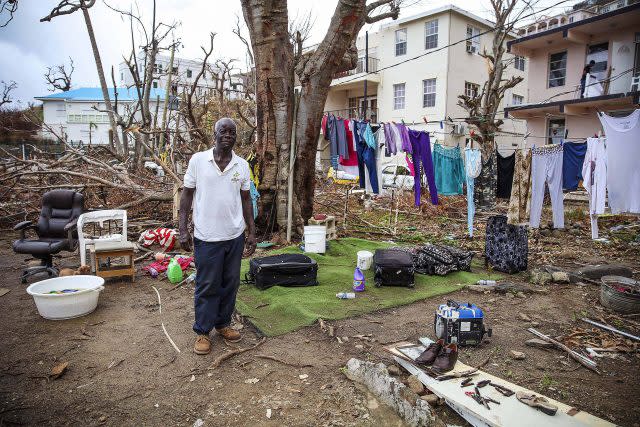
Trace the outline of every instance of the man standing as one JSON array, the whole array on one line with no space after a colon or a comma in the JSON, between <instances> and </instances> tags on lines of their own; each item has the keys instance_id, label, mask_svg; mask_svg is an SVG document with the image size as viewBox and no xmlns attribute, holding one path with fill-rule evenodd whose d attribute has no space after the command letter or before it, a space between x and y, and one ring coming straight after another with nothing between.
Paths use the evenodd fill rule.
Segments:
<instances>
[{"instance_id":1,"label":"man standing","mask_svg":"<svg viewBox=\"0 0 640 427\"><path fill-rule=\"evenodd\" d=\"M591 72L592 67L595 65L595 61L591 60L583 69L582 75L580 80L581 88L580 98L584 98L584 94L586 86L586 81Z\"/></svg>"},{"instance_id":2,"label":"man standing","mask_svg":"<svg viewBox=\"0 0 640 427\"><path fill-rule=\"evenodd\" d=\"M188 230L188 215L193 205L194 239L194 251L196 267L195 291L194 295L195 315L193 330L198 335L194 347L195 354L208 354L212 348L209 334L214 328L227 341L236 342L241 339L240 333L230 328L231 318L235 305L240 279L241 261L245 244L245 228L248 232L245 256L250 256L255 251L256 241L250 193L250 170L247 161L236 155L232 150L236 142L236 126L232 119L222 118L215 123L215 144L212 149L194 154L190 160L184 179L184 187L180 202L179 228L181 247L187 251L191 251L191 236Z\"/></svg>"}]
</instances>

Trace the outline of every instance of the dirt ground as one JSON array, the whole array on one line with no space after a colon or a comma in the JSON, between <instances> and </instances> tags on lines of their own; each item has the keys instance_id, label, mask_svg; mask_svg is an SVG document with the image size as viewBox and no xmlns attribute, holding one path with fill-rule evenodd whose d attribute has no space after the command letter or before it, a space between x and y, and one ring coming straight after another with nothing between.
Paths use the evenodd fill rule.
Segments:
<instances>
[{"instance_id":1,"label":"dirt ground","mask_svg":"<svg viewBox=\"0 0 640 427\"><path fill-rule=\"evenodd\" d=\"M230 348L216 336L212 355L198 356L191 351L194 337L191 327L193 317L192 286L170 292L171 284L140 275L134 284L110 279L94 313L78 319L54 322L42 319L18 278L25 259L10 252L12 233L7 233L4 241L0 241L0 286L12 289L0 299L0 426L23 425L192 425L200 418L205 426L252 425L309 425L332 426L371 425L402 425L398 417L366 391L347 380L340 370L351 357L390 364L391 358L383 349L385 344L403 340L416 341L421 336L433 336L433 312L446 296L331 323L340 337L350 337L342 345L315 325L265 341L260 347L226 360L215 370L207 370L212 361ZM559 351L528 348L523 343L534 336L525 330L533 324L540 331L557 337L585 325L578 319L586 314L595 318L608 315L599 305L599 286L571 284L542 286L543 292L519 296L461 290L447 297L475 303L484 309L494 336L477 348L463 348L459 359L472 366L491 358L482 369L623 426L640 426L640 358L637 353L598 360L601 376L585 369ZM614 260L611 246L590 241L588 228L576 233L531 237L531 266L547 263L566 267L603 262L617 262L633 268L638 279L640 247L631 245L616 246ZM242 348L259 342L261 337L244 318ZM438 417L454 424L465 424L445 407L437 407ZM68 361L68 371L56 380L47 379L52 367ZM180 350L179 354L173 349L160 328L163 321ZM57 266L77 265L77 254L57 260ZM623 328L637 334L639 318L633 317ZM509 350L525 352L526 360L511 360ZM505 278L512 283L526 283L527 274ZM483 247L482 230L478 238L464 246ZM162 315L159 310L154 284L162 296ZM293 366L289 366L257 355L269 355ZM374 342L353 337L370 333ZM464 223L453 231L458 237L463 235Z\"/></svg>"}]
</instances>

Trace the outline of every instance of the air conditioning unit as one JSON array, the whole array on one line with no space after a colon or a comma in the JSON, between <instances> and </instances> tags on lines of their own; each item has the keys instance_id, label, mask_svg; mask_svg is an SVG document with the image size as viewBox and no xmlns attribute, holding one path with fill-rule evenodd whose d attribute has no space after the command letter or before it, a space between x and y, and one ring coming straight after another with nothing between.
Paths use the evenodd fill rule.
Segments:
<instances>
[{"instance_id":1,"label":"air conditioning unit","mask_svg":"<svg viewBox=\"0 0 640 427\"><path fill-rule=\"evenodd\" d=\"M466 50L467 52L472 54L477 53L477 50L475 45L469 44L466 46Z\"/></svg>"}]
</instances>

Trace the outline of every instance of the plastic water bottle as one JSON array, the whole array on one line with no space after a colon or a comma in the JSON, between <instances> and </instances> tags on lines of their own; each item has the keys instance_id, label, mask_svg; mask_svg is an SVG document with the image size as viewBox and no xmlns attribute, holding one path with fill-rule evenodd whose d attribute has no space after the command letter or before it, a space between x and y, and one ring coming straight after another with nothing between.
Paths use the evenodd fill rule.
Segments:
<instances>
[{"instance_id":1,"label":"plastic water bottle","mask_svg":"<svg viewBox=\"0 0 640 427\"><path fill-rule=\"evenodd\" d=\"M356 292L363 292L365 289L365 276L362 272L359 267L356 267L354 273L352 290Z\"/></svg>"},{"instance_id":2,"label":"plastic water bottle","mask_svg":"<svg viewBox=\"0 0 640 427\"><path fill-rule=\"evenodd\" d=\"M341 292L336 294L336 297L340 299L354 299L355 297L355 293L349 292Z\"/></svg>"},{"instance_id":3,"label":"plastic water bottle","mask_svg":"<svg viewBox=\"0 0 640 427\"><path fill-rule=\"evenodd\" d=\"M479 280L478 282L477 280L477 285L488 286L494 286L496 285L496 281L494 280Z\"/></svg>"}]
</instances>

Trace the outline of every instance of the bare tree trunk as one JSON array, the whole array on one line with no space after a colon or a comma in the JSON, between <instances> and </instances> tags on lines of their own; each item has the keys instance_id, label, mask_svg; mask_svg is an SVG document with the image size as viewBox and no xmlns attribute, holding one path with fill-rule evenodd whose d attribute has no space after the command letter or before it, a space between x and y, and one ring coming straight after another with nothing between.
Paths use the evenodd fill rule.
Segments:
<instances>
[{"instance_id":1,"label":"bare tree trunk","mask_svg":"<svg viewBox=\"0 0 640 427\"><path fill-rule=\"evenodd\" d=\"M256 126L257 138L256 149L259 161L260 181L259 190L261 194L259 211L261 226L271 229L276 224L282 226L286 224L286 214L287 186L289 163L289 144L292 124L293 90L293 46L289 40L287 0L242 0L243 13L251 35L251 42L257 66L256 71Z\"/></svg>"},{"instance_id":2,"label":"bare tree trunk","mask_svg":"<svg viewBox=\"0 0 640 427\"><path fill-rule=\"evenodd\" d=\"M100 55L97 44L88 9L84 4L84 0L81 0L81 7L87 29L91 44L100 83L106 108L107 109L111 128L112 129L114 145L118 153L123 153L123 148L118 133L115 116L113 110L108 90Z\"/></svg>"}]
</instances>

